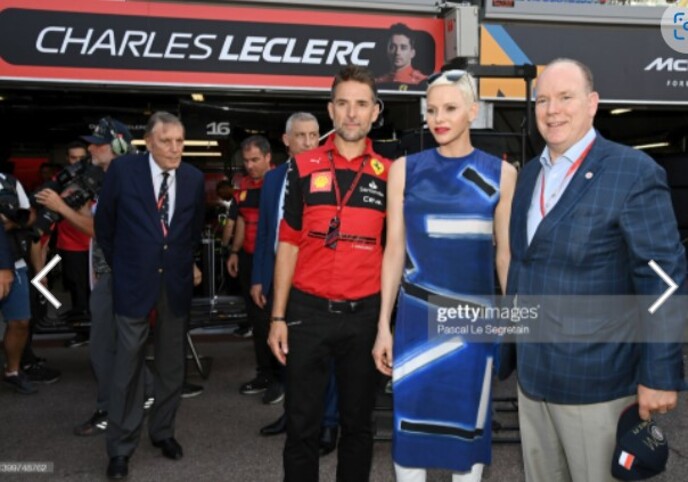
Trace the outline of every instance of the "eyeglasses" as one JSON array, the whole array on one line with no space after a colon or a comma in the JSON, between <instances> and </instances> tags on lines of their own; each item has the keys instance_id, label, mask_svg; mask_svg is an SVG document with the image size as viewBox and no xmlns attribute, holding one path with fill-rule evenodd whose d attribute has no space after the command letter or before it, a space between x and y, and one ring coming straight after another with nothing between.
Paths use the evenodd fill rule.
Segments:
<instances>
[{"instance_id":1,"label":"eyeglasses","mask_svg":"<svg viewBox=\"0 0 688 482\"><path fill-rule=\"evenodd\" d=\"M456 83L462 78L468 74L468 72L464 70L454 69L456 70L450 70L437 72L432 74L428 76L427 81L428 86L432 85L435 81L441 77L444 77L450 82ZM473 82L469 79L467 79L474 101L477 102L478 98Z\"/></svg>"}]
</instances>

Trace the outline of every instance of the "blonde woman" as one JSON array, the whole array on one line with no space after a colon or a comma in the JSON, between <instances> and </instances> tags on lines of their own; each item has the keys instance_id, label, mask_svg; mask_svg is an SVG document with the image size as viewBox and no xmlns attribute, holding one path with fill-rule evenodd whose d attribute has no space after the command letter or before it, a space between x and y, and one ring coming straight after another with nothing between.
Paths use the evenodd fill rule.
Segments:
<instances>
[{"instance_id":1,"label":"blonde woman","mask_svg":"<svg viewBox=\"0 0 688 482\"><path fill-rule=\"evenodd\" d=\"M485 307L494 292L494 274L496 269L501 287L505 289L509 260L508 226L516 173L512 166L472 146L469 133L470 124L477 116L478 106L474 79L464 71L452 70L429 76L427 92L427 120L429 128L439 146L398 160L392 166L388 181L387 240L382 269L382 302L377 338L373 353L378 370L394 378L394 434L393 455L397 480L401 482L425 482L426 467L453 470L453 482L480 481L484 464L491 461L490 390L494 344L471 341L467 336L437 334L449 307ZM390 317L399 290L399 300L394 338L390 329ZM392 352L394 339L394 367Z\"/></svg>"}]
</instances>

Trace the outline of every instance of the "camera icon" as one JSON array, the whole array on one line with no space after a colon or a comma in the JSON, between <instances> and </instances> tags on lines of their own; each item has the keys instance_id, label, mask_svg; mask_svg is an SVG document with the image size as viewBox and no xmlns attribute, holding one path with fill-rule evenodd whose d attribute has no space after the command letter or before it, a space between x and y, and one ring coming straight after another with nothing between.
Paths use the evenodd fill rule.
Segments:
<instances>
[{"instance_id":1,"label":"camera icon","mask_svg":"<svg viewBox=\"0 0 688 482\"><path fill-rule=\"evenodd\" d=\"M674 39L680 41L686 40L686 32L688 32L688 21L686 20L686 16L684 12L676 12L673 16L673 22L675 26L672 33Z\"/></svg>"},{"instance_id":2,"label":"camera icon","mask_svg":"<svg viewBox=\"0 0 688 482\"><path fill-rule=\"evenodd\" d=\"M668 7L664 12L661 19L660 30L665 43L673 50L680 53L688 54L688 8L682 7Z\"/></svg>"}]
</instances>

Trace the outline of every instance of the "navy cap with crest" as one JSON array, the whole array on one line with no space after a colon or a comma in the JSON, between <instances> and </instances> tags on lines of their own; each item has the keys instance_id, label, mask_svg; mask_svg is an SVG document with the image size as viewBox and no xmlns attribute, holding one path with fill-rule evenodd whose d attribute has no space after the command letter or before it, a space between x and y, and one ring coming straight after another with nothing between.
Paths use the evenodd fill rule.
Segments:
<instances>
[{"instance_id":1,"label":"navy cap with crest","mask_svg":"<svg viewBox=\"0 0 688 482\"><path fill-rule=\"evenodd\" d=\"M122 123L114 119L107 117L100 119L92 134L93 135L81 136L82 139L90 144L102 145L103 144L110 144L115 138L121 138L128 144L130 144L133 138L128 128Z\"/></svg>"},{"instance_id":2,"label":"navy cap with crest","mask_svg":"<svg viewBox=\"0 0 688 482\"><path fill-rule=\"evenodd\" d=\"M635 403L625 409L618 420L616 439L616 445L613 456L611 470L613 477L623 481L642 480L655 476L665 470L669 454L668 443L665 435L653 420L645 421L639 417L639 405Z\"/></svg>"}]
</instances>

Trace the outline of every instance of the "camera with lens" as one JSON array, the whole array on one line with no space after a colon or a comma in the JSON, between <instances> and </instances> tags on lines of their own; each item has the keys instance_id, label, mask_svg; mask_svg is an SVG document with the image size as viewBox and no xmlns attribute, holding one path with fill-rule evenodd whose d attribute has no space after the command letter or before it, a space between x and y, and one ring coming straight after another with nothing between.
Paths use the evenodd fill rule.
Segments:
<instances>
[{"instance_id":1,"label":"camera with lens","mask_svg":"<svg viewBox=\"0 0 688 482\"><path fill-rule=\"evenodd\" d=\"M0 214L21 227L25 226L29 219L29 210L20 208L18 195L15 182L12 178L1 177L0 180Z\"/></svg>"},{"instance_id":2,"label":"camera with lens","mask_svg":"<svg viewBox=\"0 0 688 482\"><path fill-rule=\"evenodd\" d=\"M104 172L101 168L90 163L90 159L87 158L68 166L58 173L53 180L49 181L39 188L36 192L46 189L51 189L61 195L65 192L69 193L62 199L70 208L78 210L86 203L96 197L102 184ZM32 204L38 206L36 219L33 225L34 234L38 237L50 231L53 224L58 222L63 218L60 214L36 203L35 192L31 197Z\"/></svg>"}]
</instances>

